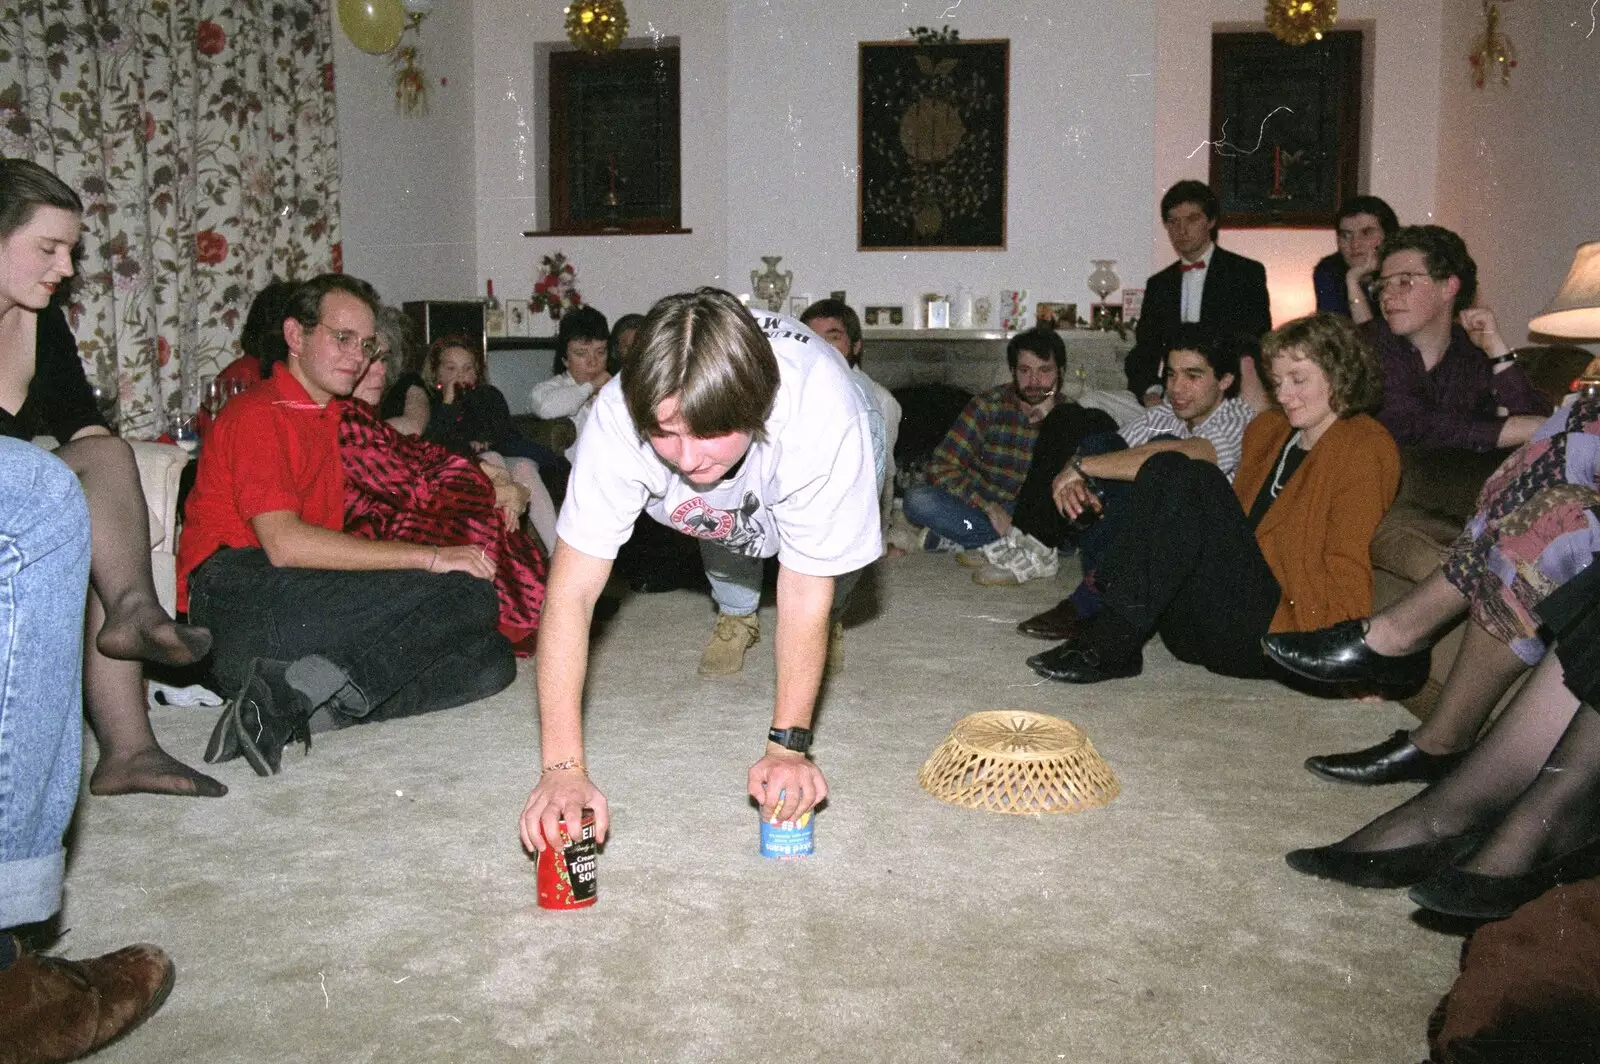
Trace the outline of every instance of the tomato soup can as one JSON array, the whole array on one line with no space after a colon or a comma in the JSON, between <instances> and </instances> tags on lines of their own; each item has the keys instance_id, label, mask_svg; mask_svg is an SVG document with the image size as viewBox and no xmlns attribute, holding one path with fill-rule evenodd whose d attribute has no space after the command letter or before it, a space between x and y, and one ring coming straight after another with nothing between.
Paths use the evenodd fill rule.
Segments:
<instances>
[{"instance_id":1,"label":"tomato soup can","mask_svg":"<svg viewBox=\"0 0 1600 1064\"><path fill-rule=\"evenodd\" d=\"M594 815L592 809L584 809L579 839L571 839L564 821L559 827L559 844L551 843L538 853L536 861L537 900L540 907L552 910L572 910L594 905L597 895L597 850L595 842ZM541 838L549 842L541 826Z\"/></svg>"},{"instance_id":2,"label":"tomato soup can","mask_svg":"<svg viewBox=\"0 0 1600 1064\"><path fill-rule=\"evenodd\" d=\"M783 860L802 858L814 853L814 826L812 813L808 811L797 820L775 824L763 817L760 824L760 853L762 857Z\"/></svg>"}]
</instances>

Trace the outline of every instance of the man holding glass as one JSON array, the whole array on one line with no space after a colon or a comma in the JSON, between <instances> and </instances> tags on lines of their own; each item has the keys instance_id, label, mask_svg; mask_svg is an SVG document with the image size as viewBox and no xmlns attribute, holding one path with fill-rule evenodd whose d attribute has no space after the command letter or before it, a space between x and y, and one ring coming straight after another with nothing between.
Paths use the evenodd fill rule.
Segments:
<instances>
[{"instance_id":1,"label":"man holding glass","mask_svg":"<svg viewBox=\"0 0 1600 1064\"><path fill-rule=\"evenodd\" d=\"M343 532L344 503L338 439L341 413L378 349L375 328L376 292L364 281L329 273L300 285L290 300L283 326L288 360L261 384L226 404L205 441L177 557L180 604L214 631L213 670L222 689L233 695L207 745L206 760L214 763L243 755L260 776L277 772L284 746L315 731L444 709L483 698L508 686L516 673L510 645L498 631L492 564L476 546L436 547L361 539Z\"/></svg>"}]
</instances>

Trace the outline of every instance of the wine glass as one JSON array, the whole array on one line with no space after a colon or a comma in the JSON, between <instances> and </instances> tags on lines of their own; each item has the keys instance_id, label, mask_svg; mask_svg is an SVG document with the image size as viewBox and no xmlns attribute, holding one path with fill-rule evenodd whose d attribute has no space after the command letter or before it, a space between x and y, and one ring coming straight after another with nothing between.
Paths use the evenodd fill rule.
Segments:
<instances>
[{"instance_id":1,"label":"wine glass","mask_svg":"<svg viewBox=\"0 0 1600 1064\"><path fill-rule=\"evenodd\" d=\"M201 378L200 385L200 409L214 418L219 412L225 400L223 383L218 381L214 375L206 375Z\"/></svg>"},{"instance_id":2,"label":"wine glass","mask_svg":"<svg viewBox=\"0 0 1600 1064\"><path fill-rule=\"evenodd\" d=\"M172 427L172 435L175 443L187 452L192 455L198 450L200 443L196 414L185 414L176 419Z\"/></svg>"}]
</instances>

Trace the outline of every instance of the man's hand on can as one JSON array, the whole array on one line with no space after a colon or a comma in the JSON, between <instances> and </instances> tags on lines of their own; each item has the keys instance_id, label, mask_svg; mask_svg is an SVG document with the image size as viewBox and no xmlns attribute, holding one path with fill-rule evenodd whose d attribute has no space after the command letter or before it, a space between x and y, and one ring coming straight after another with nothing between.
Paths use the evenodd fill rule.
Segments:
<instances>
[{"instance_id":1,"label":"man's hand on can","mask_svg":"<svg viewBox=\"0 0 1600 1064\"><path fill-rule=\"evenodd\" d=\"M804 756L769 743L767 753L751 767L748 778L750 795L760 804L762 818L775 823L795 822L804 814L812 810L827 796L827 784L820 769Z\"/></svg>"},{"instance_id":2,"label":"man's hand on can","mask_svg":"<svg viewBox=\"0 0 1600 1064\"><path fill-rule=\"evenodd\" d=\"M581 838L584 808L594 810L595 843L604 843L608 830L609 815L606 798L588 778L583 768L577 766L544 772L526 803L520 819L520 834L524 847L531 852L545 849L547 840L560 840L560 824L565 824L569 838Z\"/></svg>"}]
</instances>

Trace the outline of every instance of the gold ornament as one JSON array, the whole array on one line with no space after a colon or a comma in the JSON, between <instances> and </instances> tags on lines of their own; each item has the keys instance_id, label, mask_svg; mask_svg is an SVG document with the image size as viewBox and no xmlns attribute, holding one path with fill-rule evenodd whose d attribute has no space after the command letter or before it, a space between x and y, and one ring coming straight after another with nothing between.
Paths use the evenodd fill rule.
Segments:
<instances>
[{"instance_id":1,"label":"gold ornament","mask_svg":"<svg viewBox=\"0 0 1600 1064\"><path fill-rule=\"evenodd\" d=\"M1323 34L1333 28L1338 12L1337 0L1267 0L1265 11L1266 26L1273 35L1285 43L1294 46L1303 45L1313 40L1320 40Z\"/></svg>"},{"instance_id":2,"label":"gold ornament","mask_svg":"<svg viewBox=\"0 0 1600 1064\"><path fill-rule=\"evenodd\" d=\"M581 50L594 53L615 49L626 36L628 25L628 17L622 0L577 0L564 8L566 30L570 41Z\"/></svg>"},{"instance_id":3,"label":"gold ornament","mask_svg":"<svg viewBox=\"0 0 1600 1064\"><path fill-rule=\"evenodd\" d=\"M1483 0L1483 10L1485 21L1485 30L1475 39L1469 58L1473 86L1480 90L1484 88L1491 72L1496 72L1501 85L1509 85L1511 69L1517 66L1516 54L1511 42L1500 29L1500 15L1498 4Z\"/></svg>"}]
</instances>

